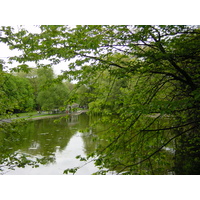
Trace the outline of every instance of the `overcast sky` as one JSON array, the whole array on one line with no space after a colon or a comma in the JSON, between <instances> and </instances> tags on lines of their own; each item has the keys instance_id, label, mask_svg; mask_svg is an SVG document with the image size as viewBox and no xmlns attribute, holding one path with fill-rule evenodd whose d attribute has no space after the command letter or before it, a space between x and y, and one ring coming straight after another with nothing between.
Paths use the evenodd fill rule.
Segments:
<instances>
[{"instance_id":1,"label":"overcast sky","mask_svg":"<svg viewBox=\"0 0 200 200\"><path fill-rule=\"evenodd\" d=\"M1 48L0 55L0 59L5 60L3 61L7 62L9 57L14 56L20 55L20 52L19 51L14 49L15 50L10 50L8 46L6 44L2 43L0 43L0 50ZM61 74L61 70L67 70L68 68L68 63L64 62L61 63L53 67L54 73L57 75ZM25 28L30 32L39 33L39 29L37 27L29 25L25 25ZM12 64L8 64L6 65L10 68L18 66L17 65L17 63L15 62ZM29 65L30 67L34 67L35 65L35 64L30 62ZM18 26L13 26L16 27Z\"/></svg>"}]
</instances>

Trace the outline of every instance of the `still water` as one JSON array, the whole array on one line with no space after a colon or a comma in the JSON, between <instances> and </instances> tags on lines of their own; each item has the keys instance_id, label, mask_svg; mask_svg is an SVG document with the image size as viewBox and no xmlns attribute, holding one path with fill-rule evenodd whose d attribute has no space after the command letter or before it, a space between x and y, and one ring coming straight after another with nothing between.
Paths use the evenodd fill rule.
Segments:
<instances>
[{"instance_id":1,"label":"still water","mask_svg":"<svg viewBox=\"0 0 200 200\"><path fill-rule=\"evenodd\" d=\"M31 166L27 166L24 168L15 168L15 170L5 169L4 174L9 175L62 175L65 169L70 168L81 166L85 163L75 158L78 155L85 156L93 150L94 150L96 144L93 142L92 138L95 135L90 131L87 132L81 131L89 127L90 122L89 117L85 114L71 116L69 119L63 119L55 124L54 121L56 119L46 119L31 121L21 130L20 142L14 144L10 148L13 152L22 153L30 156L30 158L34 160L34 159L44 157L48 158L48 162L44 164L39 164L39 168L32 168ZM79 175L90 175L98 170L94 165L92 161L90 163L79 169L76 174Z\"/></svg>"}]
</instances>

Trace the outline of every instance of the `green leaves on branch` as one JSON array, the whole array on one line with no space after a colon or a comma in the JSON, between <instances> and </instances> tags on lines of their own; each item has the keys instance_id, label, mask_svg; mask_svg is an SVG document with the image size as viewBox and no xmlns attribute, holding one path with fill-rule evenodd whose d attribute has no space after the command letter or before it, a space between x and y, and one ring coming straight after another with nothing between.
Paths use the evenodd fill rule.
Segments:
<instances>
[{"instance_id":1,"label":"green leaves on branch","mask_svg":"<svg viewBox=\"0 0 200 200\"><path fill-rule=\"evenodd\" d=\"M64 170L63 174L67 174L72 173L74 175L77 171L79 168L77 167L73 168L72 168Z\"/></svg>"},{"instance_id":2,"label":"green leaves on branch","mask_svg":"<svg viewBox=\"0 0 200 200\"><path fill-rule=\"evenodd\" d=\"M15 34L11 28L1 28L8 37L6 43L12 48L22 51L22 55L13 59L23 63L34 60L38 62L48 58L50 65L59 63L63 61L70 61L69 66L60 79L68 79L78 81L74 99L79 99L79 104L89 106L90 113L101 114L101 122L107 122L111 127L106 131L98 136L108 142L105 146L99 145L95 152L99 157L96 161L97 165L125 174L166 174L174 167L175 171L182 166L183 159L185 167L195 165L199 166L198 155L190 151L186 153L181 150L188 146L187 139L192 140L199 136L200 109L199 105L200 72L199 67L200 43L199 30L196 26L170 25L164 26L160 25L116 26L79 26L72 28L65 26L46 26L40 26L41 33L32 34L22 30ZM164 149L165 146L176 149L176 155L171 154L168 150ZM77 169L69 169L64 173L75 173ZM175 163L167 162L167 157L171 162L174 155ZM198 150L199 146L193 142L194 148ZM195 159L189 160L185 161L188 156ZM187 172L195 173L190 168ZM23 64L22 68L27 69Z\"/></svg>"}]
</instances>

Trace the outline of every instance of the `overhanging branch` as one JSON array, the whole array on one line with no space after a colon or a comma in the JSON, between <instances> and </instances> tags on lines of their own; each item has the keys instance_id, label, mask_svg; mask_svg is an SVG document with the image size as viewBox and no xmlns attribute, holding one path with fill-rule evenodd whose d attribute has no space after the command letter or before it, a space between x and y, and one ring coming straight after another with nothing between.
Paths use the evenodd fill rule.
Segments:
<instances>
[{"instance_id":1,"label":"overhanging branch","mask_svg":"<svg viewBox=\"0 0 200 200\"><path fill-rule=\"evenodd\" d=\"M171 142L171 141L187 132L192 130L196 128L198 126L195 126L187 130L176 135L170 139L159 148L148 156L142 160L138 162L131 165L128 165L125 167L119 172L118 173L118 174L122 172L127 168L132 167L136 165L140 164L148 160L157 153L161 150L164 148L162 147L164 147Z\"/></svg>"}]
</instances>

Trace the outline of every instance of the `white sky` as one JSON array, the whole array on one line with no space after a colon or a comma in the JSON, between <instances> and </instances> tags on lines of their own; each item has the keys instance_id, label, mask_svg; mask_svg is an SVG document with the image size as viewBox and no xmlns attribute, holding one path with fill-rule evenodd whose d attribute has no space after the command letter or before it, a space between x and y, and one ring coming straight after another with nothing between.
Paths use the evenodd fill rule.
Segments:
<instances>
[{"instance_id":1,"label":"white sky","mask_svg":"<svg viewBox=\"0 0 200 200\"><path fill-rule=\"evenodd\" d=\"M18 50L14 49L15 50L10 50L8 46L6 44L2 43L0 43L0 50L1 48L0 55L0 59L4 60L5 62L8 61L8 57L20 55L20 52ZM64 62L58 64L53 67L54 73L57 75L61 74L62 69L63 70L67 70L68 68L68 63ZM32 25L25 25L24 27L30 32L32 32L39 33L39 29L36 27ZM5 64L10 68L12 68L17 66L17 63L15 62L12 64ZM34 67L36 65L32 62L30 62L28 63L30 67ZM14 27L16 27L15 25Z\"/></svg>"},{"instance_id":2,"label":"white sky","mask_svg":"<svg viewBox=\"0 0 200 200\"><path fill-rule=\"evenodd\" d=\"M4 60L5 62L8 61L8 57L17 55L21 55L20 54L17 50L9 50L8 46L4 44L0 43L0 48L1 50L0 55L0 59ZM68 64L63 62L58 64L53 67L54 73L57 75L61 74L62 69L63 70L67 70L68 68ZM7 64L5 65L9 67L9 69L15 67L17 67L17 63L15 62L12 63L14 64ZM30 67L34 67L35 66L34 63L30 63Z\"/></svg>"},{"instance_id":3,"label":"white sky","mask_svg":"<svg viewBox=\"0 0 200 200\"><path fill-rule=\"evenodd\" d=\"M19 24L25 24L26 29L37 32L37 28L32 25L35 24L67 24L71 25L78 24L191 24L195 25L199 24L199 8L198 0L190 0L190 3L176 1L172 0L164 1L163 2L156 0L148 1L150 0L143 0L137 1L125 0L122 2L111 0L103 0L94 4L92 0L79 1L81 0L73 1L69 1L57 0L56 2L44 1L29 1L29 5L26 0L12 1L9 0L1 2L1 8L0 16L1 22L0 26L2 25L9 26L7 25L16 26ZM5 45L0 43L0 59L18 54L18 51L10 51ZM64 63L61 63L53 68L55 74L60 74L62 69L66 71L68 64ZM13 63L11 67L17 67Z\"/></svg>"}]
</instances>

